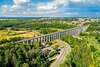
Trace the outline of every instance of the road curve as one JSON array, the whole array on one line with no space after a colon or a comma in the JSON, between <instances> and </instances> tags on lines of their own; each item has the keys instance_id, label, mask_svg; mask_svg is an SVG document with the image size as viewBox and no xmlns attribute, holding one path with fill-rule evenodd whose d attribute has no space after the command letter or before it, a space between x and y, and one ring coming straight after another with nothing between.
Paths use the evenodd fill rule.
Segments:
<instances>
[{"instance_id":1,"label":"road curve","mask_svg":"<svg viewBox=\"0 0 100 67\"><path fill-rule=\"evenodd\" d=\"M60 53L57 57L57 59L49 66L52 67L60 67L60 63L61 65L64 61L64 59L66 56L67 55L71 52L71 48L70 45L67 45L67 48L65 48L61 49Z\"/></svg>"}]
</instances>

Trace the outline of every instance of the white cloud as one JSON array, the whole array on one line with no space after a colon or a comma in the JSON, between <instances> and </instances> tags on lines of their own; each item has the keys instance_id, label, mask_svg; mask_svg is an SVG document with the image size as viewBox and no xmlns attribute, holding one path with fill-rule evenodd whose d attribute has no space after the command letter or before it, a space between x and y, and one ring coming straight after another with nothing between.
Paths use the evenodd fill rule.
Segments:
<instances>
[{"instance_id":1,"label":"white cloud","mask_svg":"<svg viewBox=\"0 0 100 67\"><path fill-rule=\"evenodd\" d=\"M82 2L82 0L72 0L70 1L77 2Z\"/></svg>"},{"instance_id":2,"label":"white cloud","mask_svg":"<svg viewBox=\"0 0 100 67\"><path fill-rule=\"evenodd\" d=\"M56 10L57 8L58 7L53 4L40 4L38 5L37 6L37 10Z\"/></svg>"},{"instance_id":3,"label":"white cloud","mask_svg":"<svg viewBox=\"0 0 100 67\"><path fill-rule=\"evenodd\" d=\"M54 2L53 3L57 5L67 5L69 1L70 0L54 0Z\"/></svg>"},{"instance_id":4,"label":"white cloud","mask_svg":"<svg viewBox=\"0 0 100 67\"><path fill-rule=\"evenodd\" d=\"M12 5L10 9L11 11L15 11L20 8L22 8L22 6L29 3L30 2L32 1L30 0L13 0L14 4Z\"/></svg>"},{"instance_id":5,"label":"white cloud","mask_svg":"<svg viewBox=\"0 0 100 67\"><path fill-rule=\"evenodd\" d=\"M30 0L13 0L14 4L19 5L20 5L30 2Z\"/></svg>"},{"instance_id":6,"label":"white cloud","mask_svg":"<svg viewBox=\"0 0 100 67\"><path fill-rule=\"evenodd\" d=\"M1 12L4 14L8 14L9 6L7 5L3 5L1 8Z\"/></svg>"},{"instance_id":7,"label":"white cloud","mask_svg":"<svg viewBox=\"0 0 100 67\"><path fill-rule=\"evenodd\" d=\"M41 3L37 5L37 10L54 10L58 8L58 7L62 5L63 6L68 5L68 1L70 0L55 0L49 3L42 3L41 5Z\"/></svg>"}]
</instances>

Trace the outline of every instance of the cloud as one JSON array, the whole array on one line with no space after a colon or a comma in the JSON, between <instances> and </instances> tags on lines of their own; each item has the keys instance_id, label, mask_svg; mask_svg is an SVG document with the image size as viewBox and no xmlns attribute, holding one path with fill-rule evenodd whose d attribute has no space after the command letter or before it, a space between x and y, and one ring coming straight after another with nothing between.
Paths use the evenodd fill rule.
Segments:
<instances>
[{"instance_id":1,"label":"cloud","mask_svg":"<svg viewBox=\"0 0 100 67\"><path fill-rule=\"evenodd\" d=\"M18 9L23 8L23 5L29 4L28 3L32 1L30 0L13 0L14 3L13 4L10 9L12 11L14 11ZM26 7L27 6L25 6L25 7Z\"/></svg>"},{"instance_id":2,"label":"cloud","mask_svg":"<svg viewBox=\"0 0 100 67\"><path fill-rule=\"evenodd\" d=\"M30 0L13 0L14 4L19 5L20 5L30 2Z\"/></svg>"},{"instance_id":3,"label":"cloud","mask_svg":"<svg viewBox=\"0 0 100 67\"><path fill-rule=\"evenodd\" d=\"M82 0L70 0L73 2L82 2Z\"/></svg>"},{"instance_id":4,"label":"cloud","mask_svg":"<svg viewBox=\"0 0 100 67\"><path fill-rule=\"evenodd\" d=\"M100 0L70 0L71 2L82 5L100 5Z\"/></svg>"},{"instance_id":5,"label":"cloud","mask_svg":"<svg viewBox=\"0 0 100 67\"><path fill-rule=\"evenodd\" d=\"M53 0L46 2L33 3L33 1L31 0L13 0L13 4L11 5L2 5L0 9L1 10L0 14L1 13L4 15L14 15L21 16L19 15L24 16L50 16L48 15L57 16L61 16L65 15L67 16L71 15L69 16L76 15L77 15L78 12L86 12L90 10L91 12L91 10L92 9L87 7L89 4L89 6L94 5L99 5L100 7L100 0L92 0L94 1L88 0ZM85 8L80 8L84 6L85 6ZM93 12L95 9L92 10Z\"/></svg>"},{"instance_id":6,"label":"cloud","mask_svg":"<svg viewBox=\"0 0 100 67\"><path fill-rule=\"evenodd\" d=\"M41 3L37 5L37 9L40 10L54 10L58 8L59 6L63 6L68 5L68 0L53 0L52 2L46 3L42 3L41 5Z\"/></svg>"},{"instance_id":7,"label":"cloud","mask_svg":"<svg viewBox=\"0 0 100 67\"><path fill-rule=\"evenodd\" d=\"M57 8L58 7L53 4L40 4L38 5L37 6L37 10L56 10Z\"/></svg>"},{"instance_id":8,"label":"cloud","mask_svg":"<svg viewBox=\"0 0 100 67\"><path fill-rule=\"evenodd\" d=\"M3 5L1 8L1 12L4 14L8 14L9 6L7 5Z\"/></svg>"},{"instance_id":9,"label":"cloud","mask_svg":"<svg viewBox=\"0 0 100 67\"><path fill-rule=\"evenodd\" d=\"M57 5L67 5L69 1L70 0L54 0L53 3Z\"/></svg>"},{"instance_id":10,"label":"cloud","mask_svg":"<svg viewBox=\"0 0 100 67\"><path fill-rule=\"evenodd\" d=\"M2 8L2 12L4 15L9 14L14 15L12 14L17 15L21 14L24 15L38 15L49 14L53 13L51 14L58 13L60 11L59 8L60 7L62 6L63 7L66 5L68 5L68 0L53 0L49 2L39 3L35 4L31 2L33 1L29 0L13 0L13 5L3 5Z\"/></svg>"}]
</instances>

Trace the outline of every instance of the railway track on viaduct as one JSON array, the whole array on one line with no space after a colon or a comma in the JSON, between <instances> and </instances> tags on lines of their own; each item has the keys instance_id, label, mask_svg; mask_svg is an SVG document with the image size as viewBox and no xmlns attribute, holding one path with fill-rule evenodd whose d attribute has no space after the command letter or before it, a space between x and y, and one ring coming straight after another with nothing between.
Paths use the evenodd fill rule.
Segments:
<instances>
[{"instance_id":1,"label":"railway track on viaduct","mask_svg":"<svg viewBox=\"0 0 100 67\"><path fill-rule=\"evenodd\" d=\"M52 41L56 39L59 39L65 35L69 34L72 35L77 35L82 32L83 32L87 29L89 25L87 26L83 25L81 26L69 29L63 30L65 31L56 32L49 34L44 35L31 38L27 39L24 39L19 41L13 42L16 43L20 43L33 45L35 41L36 42L40 42L40 44Z\"/></svg>"}]
</instances>

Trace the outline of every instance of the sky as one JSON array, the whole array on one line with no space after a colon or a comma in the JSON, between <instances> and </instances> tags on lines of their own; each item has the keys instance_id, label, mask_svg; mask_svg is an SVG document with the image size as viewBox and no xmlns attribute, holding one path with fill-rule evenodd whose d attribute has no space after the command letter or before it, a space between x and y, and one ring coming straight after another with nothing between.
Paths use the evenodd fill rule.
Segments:
<instances>
[{"instance_id":1,"label":"sky","mask_svg":"<svg viewBox=\"0 0 100 67\"><path fill-rule=\"evenodd\" d=\"M0 0L0 17L89 17L87 16L92 17L99 17L100 15L100 0Z\"/></svg>"}]
</instances>

